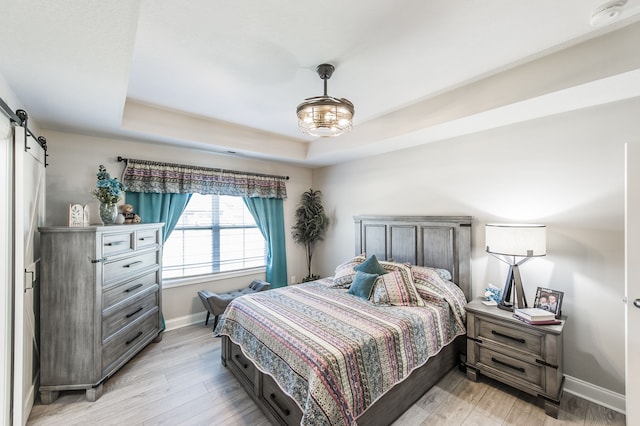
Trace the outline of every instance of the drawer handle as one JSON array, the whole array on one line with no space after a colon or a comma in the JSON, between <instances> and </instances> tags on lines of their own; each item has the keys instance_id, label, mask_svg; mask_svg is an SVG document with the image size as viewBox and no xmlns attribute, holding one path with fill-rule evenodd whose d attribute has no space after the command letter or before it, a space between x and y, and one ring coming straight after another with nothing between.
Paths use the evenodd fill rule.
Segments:
<instances>
[{"instance_id":1,"label":"drawer handle","mask_svg":"<svg viewBox=\"0 0 640 426\"><path fill-rule=\"evenodd\" d=\"M130 292L134 290L143 286L142 282L124 290L125 293Z\"/></svg>"},{"instance_id":2,"label":"drawer handle","mask_svg":"<svg viewBox=\"0 0 640 426\"><path fill-rule=\"evenodd\" d=\"M248 368L248 364L242 361L242 360L239 354L236 354L235 357L243 368L246 369Z\"/></svg>"},{"instance_id":3,"label":"drawer handle","mask_svg":"<svg viewBox=\"0 0 640 426\"><path fill-rule=\"evenodd\" d=\"M105 244L105 246L112 246L121 245L126 243L126 241L113 241L115 242L110 242Z\"/></svg>"},{"instance_id":4,"label":"drawer handle","mask_svg":"<svg viewBox=\"0 0 640 426\"><path fill-rule=\"evenodd\" d=\"M126 318L129 318L133 316L144 309L142 308L144 307L140 306L134 311L126 315Z\"/></svg>"},{"instance_id":5,"label":"drawer handle","mask_svg":"<svg viewBox=\"0 0 640 426\"><path fill-rule=\"evenodd\" d=\"M518 371L521 373L524 373L525 371L526 370L522 367L517 367L499 360L493 357L491 359L493 363L499 364Z\"/></svg>"},{"instance_id":6,"label":"drawer handle","mask_svg":"<svg viewBox=\"0 0 640 426\"><path fill-rule=\"evenodd\" d=\"M140 331L135 336L127 341L126 340L126 345L128 345L130 344L142 335L143 333L144 332Z\"/></svg>"},{"instance_id":7,"label":"drawer handle","mask_svg":"<svg viewBox=\"0 0 640 426\"><path fill-rule=\"evenodd\" d=\"M141 237L140 236L139 241L144 241L151 238L152 237Z\"/></svg>"},{"instance_id":8,"label":"drawer handle","mask_svg":"<svg viewBox=\"0 0 640 426\"><path fill-rule=\"evenodd\" d=\"M274 393L270 393L270 398L276 406L285 416L289 416L290 414L290 410L285 408L284 410L278 403L276 399L276 395Z\"/></svg>"},{"instance_id":9,"label":"drawer handle","mask_svg":"<svg viewBox=\"0 0 640 426\"><path fill-rule=\"evenodd\" d=\"M507 338L518 342L523 344L526 343L525 339L521 338L518 338L504 334L501 333L494 330L492 330L492 334L497 336Z\"/></svg>"},{"instance_id":10,"label":"drawer handle","mask_svg":"<svg viewBox=\"0 0 640 426\"><path fill-rule=\"evenodd\" d=\"M137 266L144 263L143 261L137 261L130 264L129 264L122 266L126 268L130 268L136 266Z\"/></svg>"},{"instance_id":11,"label":"drawer handle","mask_svg":"<svg viewBox=\"0 0 640 426\"><path fill-rule=\"evenodd\" d=\"M553 369L558 369L558 366L547 362L539 359L536 359L536 363L540 364L546 367L555 368Z\"/></svg>"}]
</instances>

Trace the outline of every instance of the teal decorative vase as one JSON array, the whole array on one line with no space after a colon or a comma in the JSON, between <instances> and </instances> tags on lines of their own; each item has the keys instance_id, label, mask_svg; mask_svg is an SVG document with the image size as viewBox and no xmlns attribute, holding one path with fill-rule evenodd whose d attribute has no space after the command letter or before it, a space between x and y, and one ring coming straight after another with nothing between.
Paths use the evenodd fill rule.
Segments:
<instances>
[{"instance_id":1,"label":"teal decorative vase","mask_svg":"<svg viewBox=\"0 0 640 426\"><path fill-rule=\"evenodd\" d=\"M105 225L114 225L117 218L118 213L117 204L112 204L100 203L99 208L99 212L100 218L104 226Z\"/></svg>"}]
</instances>

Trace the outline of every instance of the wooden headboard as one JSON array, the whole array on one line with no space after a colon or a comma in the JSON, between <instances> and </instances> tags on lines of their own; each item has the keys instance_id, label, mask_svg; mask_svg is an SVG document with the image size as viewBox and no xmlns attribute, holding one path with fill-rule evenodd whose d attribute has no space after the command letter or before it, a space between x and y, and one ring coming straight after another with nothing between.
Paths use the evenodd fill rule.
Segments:
<instances>
[{"instance_id":1,"label":"wooden headboard","mask_svg":"<svg viewBox=\"0 0 640 426\"><path fill-rule=\"evenodd\" d=\"M468 300L471 300L471 272L470 268L472 216L354 216L355 228L355 254L365 253L369 256L375 254L378 259L446 269L452 273L453 281L460 286Z\"/></svg>"}]
</instances>

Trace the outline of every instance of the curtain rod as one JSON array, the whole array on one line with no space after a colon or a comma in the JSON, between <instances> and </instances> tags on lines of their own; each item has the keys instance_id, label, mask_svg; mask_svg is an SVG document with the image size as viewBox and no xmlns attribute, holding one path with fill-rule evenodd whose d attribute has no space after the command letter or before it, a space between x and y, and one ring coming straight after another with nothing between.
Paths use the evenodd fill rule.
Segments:
<instances>
[{"instance_id":1,"label":"curtain rod","mask_svg":"<svg viewBox=\"0 0 640 426\"><path fill-rule=\"evenodd\" d=\"M26 130L26 134L32 136L38 143L45 152L45 167L49 165L46 160L48 156L47 149L47 142L45 136L37 136L28 128L27 124L28 118L28 114L25 110L19 109L14 113L5 101L0 97L0 108L11 121L17 123ZM30 148L25 145L25 150Z\"/></svg>"},{"instance_id":2,"label":"curtain rod","mask_svg":"<svg viewBox=\"0 0 640 426\"><path fill-rule=\"evenodd\" d=\"M253 175L265 177L281 178L286 180L290 180L289 176L284 176L267 174L255 173L252 172L250 173L224 169L214 168L202 167L200 168L205 168L214 171L219 172L226 171L236 173L252 174ZM123 157L118 155L117 160L119 162L126 162L131 159ZM162 163L164 164L176 166L183 167L183 165L172 163ZM132 159L130 160L137 161L149 161L147 160L142 160ZM199 167L201 166L191 166L194 167Z\"/></svg>"}]
</instances>

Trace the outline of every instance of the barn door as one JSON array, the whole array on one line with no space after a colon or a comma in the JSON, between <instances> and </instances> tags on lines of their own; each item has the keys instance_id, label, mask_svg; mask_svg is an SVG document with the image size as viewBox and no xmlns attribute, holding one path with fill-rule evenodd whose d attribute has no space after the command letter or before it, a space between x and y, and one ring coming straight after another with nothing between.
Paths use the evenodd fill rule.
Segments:
<instances>
[{"instance_id":1,"label":"barn door","mask_svg":"<svg viewBox=\"0 0 640 426\"><path fill-rule=\"evenodd\" d=\"M44 225L45 209L45 152L36 140L31 136L25 137L25 128L14 126L14 176L13 180L14 230L14 340L13 425L25 425L35 399L39 368L39 266L40 260L38 227Z\"/></svg>"},{"instance_id":2,"label":"barn door","mask_svg":"<svg viewBox=\"0 0 640 426\"><path fill-rule=\"evenodd\" d=\"M635 425L640 424L640 291L640 267L637 262L640 257L640 143L627 143L626 148L625 220L625 262L626 272L625 295L626 307L625 311L626 319L625 341L626 353L626 421L628 425Z\"/></svg>"},{"instance_id":3,"label":"barn door","mask_svg":"<svg viewBox=\"0 0 640 426\"><path fill-rule=\"evenodd\" d=\"M0 208L0 272L1 276L0 285L0 382L2 386L0 390L1 413L0 424L7 425L11 424L12 391L13 387L12 376L12 361L13 349L12 342L13 272L13 233L12 229L13 217L13 212L11 208ZM0 113L0 204L7 206L12 206L13 172L13 130L9 119Z\"/></svg>"}]
</instances>

